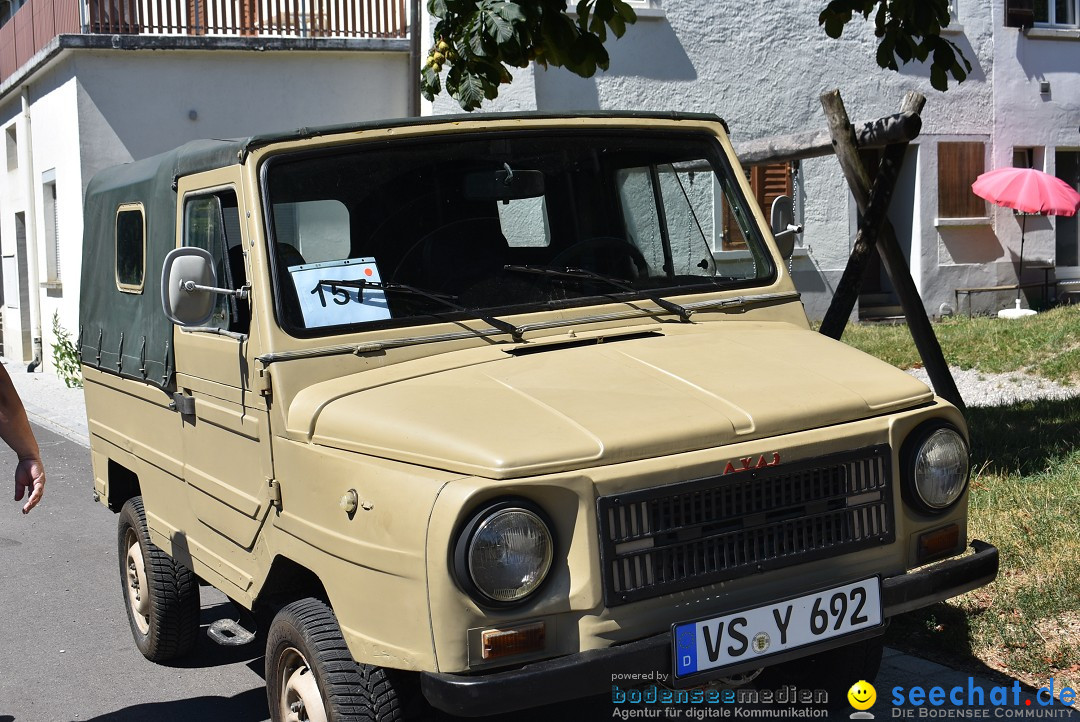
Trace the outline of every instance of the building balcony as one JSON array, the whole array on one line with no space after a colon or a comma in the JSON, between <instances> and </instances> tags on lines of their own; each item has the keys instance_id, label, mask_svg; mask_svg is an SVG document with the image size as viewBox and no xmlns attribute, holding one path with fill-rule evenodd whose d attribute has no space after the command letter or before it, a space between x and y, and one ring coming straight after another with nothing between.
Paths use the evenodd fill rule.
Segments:
<instances>
[{"instance_id":1,"label":"building balcony","mask_svg":"<svg viewBox=\"0 0 1080 722\"><path fill-rule=\"evenodd\" d=\"M57 47L56 38L65 37L64 47L264 47L273 41L312 40L402 40L408 37L409 20L407 0L28 0L0 26L0 86L41 53Z\"/></svg>"}]
</instances>

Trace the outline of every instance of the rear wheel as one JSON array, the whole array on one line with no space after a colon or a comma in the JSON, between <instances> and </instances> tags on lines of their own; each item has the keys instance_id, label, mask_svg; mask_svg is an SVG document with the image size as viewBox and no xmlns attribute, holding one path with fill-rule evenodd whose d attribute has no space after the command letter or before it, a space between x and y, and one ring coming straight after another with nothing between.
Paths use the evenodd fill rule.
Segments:
<instances>
[{"instance_id":1,"label":"rear wheel","mask_svg":"<svg viewBox=\"0 0 1080 722\"><path fill-rule=\"evenodd\" d=\"M418 689L404 673L356 663L346 645L332 610L321 600L308 598L286 605L276 616L268 632L265 666L268 700L272 721L277 722L396 722L410 718L405 707L420 702Z\"/></svg>"},{"instance_id":2,"label":"rear wheel","mask_svg":"<svg viewBox=\"0 0 1080 722\"><path fill-rule=\"evenodd\" d=\"M136 496L127 501L120 513L118 527L118 548L121 580L128 619L136 645L146 658L155 662L163 662L184 655L194 646L199 629L199 596L197 580L193 572L174 560L150 541L141 497Z\"/></svg>"}]
</instances>

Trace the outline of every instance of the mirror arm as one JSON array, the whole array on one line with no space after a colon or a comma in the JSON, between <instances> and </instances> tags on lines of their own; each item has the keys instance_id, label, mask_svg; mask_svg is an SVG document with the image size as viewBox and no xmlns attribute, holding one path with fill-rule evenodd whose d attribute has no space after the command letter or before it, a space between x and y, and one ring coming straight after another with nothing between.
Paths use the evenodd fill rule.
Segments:
<instances>
[{"instance_id":1,"label":"mirror arm","mask_svg":"<svg viewBox=\"0 0 1080 722\"><path fill-rule=\"evenodd\" d=\"M777 240L783 239L793 235L800 234L804 231L802 225L789 224L785 230L774 233L774 238Z\"/></svg>"},{"instance_id":2,"label":"mirror arm","mask_svg":"<svg viewBox=\"0 0 1080 722\"><path fill-rule=\"evenodd\" d=\"M209 286L203 286L189 280L181 280L179 285L181 289L187 292L207 292L234 297L240 299L247 299L250 292L251 284L245 284L239 289L234 290Z\"/></svg>"}]
</instances>

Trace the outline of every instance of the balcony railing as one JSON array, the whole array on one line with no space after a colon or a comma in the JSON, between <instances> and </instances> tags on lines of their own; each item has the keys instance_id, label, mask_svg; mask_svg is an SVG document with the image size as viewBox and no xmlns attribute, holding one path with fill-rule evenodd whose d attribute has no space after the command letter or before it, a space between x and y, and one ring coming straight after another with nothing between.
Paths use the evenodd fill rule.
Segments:
<instances>
[{"instance_id":1,"label":"balcony railing","mask_svg":"<svg viewBox=\"0 0 1080 722\"><path fill-rule=\"evenodd\" d=\"M408 23L405 0L86 0L85 33L121 34L304 37L367 38L406 38Z\"/></svg>"},{"instance_id":2,"label":"balcony railing","mask_svg":"<svg viewBox=\"0 0 1080 722\"><path fill-rule=\"evenodd\" d=\"M28 0L0 30L0 81L9 78L58 34L75 34L181 36L338 38L407 38L409 25L406 0Z\"/></svg>"}]
</instances>

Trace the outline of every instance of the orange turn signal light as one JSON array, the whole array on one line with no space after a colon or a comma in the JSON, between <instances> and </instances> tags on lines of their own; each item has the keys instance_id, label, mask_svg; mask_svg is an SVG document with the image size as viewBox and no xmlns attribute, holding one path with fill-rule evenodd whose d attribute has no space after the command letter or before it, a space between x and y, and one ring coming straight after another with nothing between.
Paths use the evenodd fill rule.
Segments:
<instances>
[{"instance_id":1,"label":"orange turn signal light","mask_svg":"<svg viewBox=\"0 0 1080 722\"><path fill-rule=\"evenodd\" d=\"M959 528L956 523L937 530L920 535L918 542L918 560L922 562L945 555L955 550L959 543Z\"/></svg>"},{"instance_id":2,"label":"orange turn signal light","mask_svg":"<svg viewBox=\"0 0 1080 722\"><path fill-rule=\"evenodd\" d=\"M546 626L544 622L535 622L525 625L501 629L484 630L481 635L482 647L482 659L487 660L514 655L540 651L544 649L546 641Z\"/></svg>"}]
</instances>

